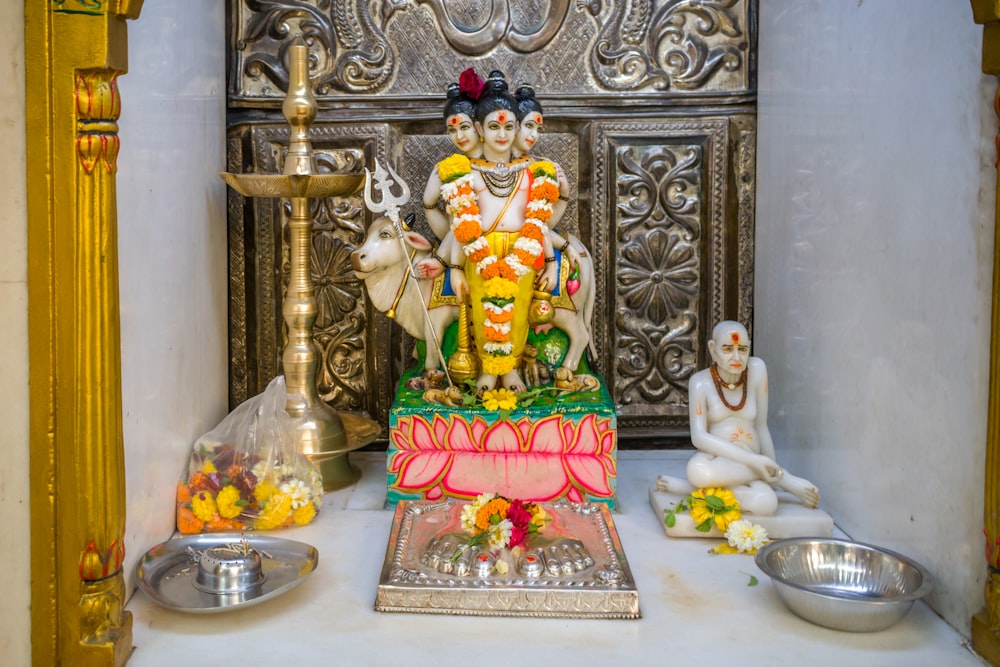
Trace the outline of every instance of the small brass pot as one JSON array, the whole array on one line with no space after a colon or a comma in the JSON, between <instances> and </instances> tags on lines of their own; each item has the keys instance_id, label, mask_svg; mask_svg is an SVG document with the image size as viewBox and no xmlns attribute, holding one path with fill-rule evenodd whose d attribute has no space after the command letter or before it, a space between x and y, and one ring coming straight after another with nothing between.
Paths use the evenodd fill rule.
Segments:
<instances>
[{"instance_id":1,"label":"small brass pot","mask_svg":"<svg viewBox=\"0 0 1000 667\"><path fill-rule=\"evenodd\" d=\"M529 307L528 316L529 324L533 326L547 324L553 320L555 313L554 307L551 301L552 297L551 293L540 290L534 290L532 300Z\"/></svg>"}]
</instances>

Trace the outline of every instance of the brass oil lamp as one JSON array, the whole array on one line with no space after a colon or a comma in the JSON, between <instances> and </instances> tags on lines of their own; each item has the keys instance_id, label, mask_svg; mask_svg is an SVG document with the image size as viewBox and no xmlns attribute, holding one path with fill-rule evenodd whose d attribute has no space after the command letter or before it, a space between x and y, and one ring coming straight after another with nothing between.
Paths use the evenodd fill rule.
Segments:
<instances>
[{"instance_id":1,"label":"brass oil lamp","mask_svg":"<svg viewBox=\"0 0 1000 667\"><path fill-rule=\"evenodd\" d=\"M321 400L316 387L317 353L313 338L313 325L318 313L310 267L310 251L313 225L309 203L311 198L349 195L359 189L364 179L364 174L327 174L318 172L308 129L316 117L317 106L308 77L308 48L300 36L289 47L289 88L281 109L290 126L290 140L282 174L220 174L228 185L245 197L281 197L290 200L291 213L288 223L290 235L290 280L282 306L283 317L288 330L288 339L282 354L282 363L288 395L286 410L292 417L304 419L298 431L300 451L320 467L326 491L341 488L354 482L361 474L349 464L346 453L365 443L350 443L341 417Z\"/></svg>"}]
</instances>

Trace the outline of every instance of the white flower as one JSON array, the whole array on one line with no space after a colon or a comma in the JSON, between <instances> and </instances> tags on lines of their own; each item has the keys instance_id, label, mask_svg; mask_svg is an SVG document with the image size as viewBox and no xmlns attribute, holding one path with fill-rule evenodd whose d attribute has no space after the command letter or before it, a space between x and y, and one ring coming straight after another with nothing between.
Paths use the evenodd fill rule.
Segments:
<instances>
[{"instance_id":1,"label":"white flower","mask_svg":"<svg viewBox=\"0 0 1000 667\"><path fill-rule=\"evenodd\" d=\"M280 491L291 498L292 504L292 508L296 509L308 503L309 501L309 488L304 482L298 479L293 479L280 485Z\"/></svg>"},{"instance_id":2,"label":"white flower","mask_svg":"<svg viewBox=\"0 0 1000 667\"><path fill-rule=\"evenodd\" d=\"M472 532L475 532L475 521L478 508L475 504L467 504L463 506L461 517L461 524L464 530Z\"/></svg>"},{"instance_id":3,"label":"white flower","mask_svg":"<svg viewBox=\"0 0 1000 667\"><path fill-rule=\"evenodd\" d=\"M491 547L498 549L504 548L508 545L512 532L513 523L509 520L505 519L493 525L489 529L489 542Z\"/></svg>"},{"instance_id":4,"label":"white flower","mask_svg":"<svg viewBox=\"0 0 1000 667\"><path fill-rule=\"evenodd\" d=\"M751 552L756 550L769 540L764 528L747 520L741 519L730 523L725 533L729 545L735 548L740 552Z\"/></svg>"}]
</instances>

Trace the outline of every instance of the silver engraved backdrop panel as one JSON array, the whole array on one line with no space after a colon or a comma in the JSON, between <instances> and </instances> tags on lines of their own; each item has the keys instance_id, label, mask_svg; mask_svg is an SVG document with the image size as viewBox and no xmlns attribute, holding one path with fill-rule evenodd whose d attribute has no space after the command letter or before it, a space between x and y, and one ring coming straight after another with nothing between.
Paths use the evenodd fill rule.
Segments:
<instances>
[{"instance_id":1,"label":"silver engraved backdrop panel","mask_svg":"<svg viewBox=\"0 0 1000 667\"><path fill-rule=\"evenodd\" d=\"M606 346L602 369L618 411L621 426L637 429L681 429L687 424L687 381L701 361L701 342L715 322L725 318L733 295L726 285L727 268L737 249L737 237L726 232L725 196L730 170L727 162L730 120L724 117L691 121L601 123L597 132L597 172L607 174L597 188L594 210L611 215L608 223L597 222L595 245L609 250L597 256L598 301L595 334Z\"/></svg>"},{"instance_id":2,"label":"silver engraved backdrop panel","mask_svg":"<svg viewBox=\"0 0 1000 667\"><path fill-rule=\"evenodd\" d=\"M282 56L293 34L307 36L314 65L311 69L320 103L344 96L418 97L436 93L463 68L488 62L484 69L501 68L512 81L530 81L547 94L572 97L626 92L646 97L715 93L754 93L753 2L746 0L450 0L233 0L230 99L249 104L281 100L289 76Z\"/></svg>"},{"instance_id":3,"label":"silver engraved backdrop panel","mask_svg":"<svg viewBox=\"0 0 1000 667\"><path fill-rule=\"evenodd\" d=\"M530 81L546 110L544 132L533 154L559 162L570 180L573 197L559 228L578 236L593 254L597 273L593 366L605 379L617 406L622 444L648 439L657 444L688 434L686 380L708 362L704 343L716 321L732 317L752 326L756 110L756 0L239 0L231 0L228 171L279 172L288 130L280 110L288 77L285 51L295 35L305 35L310 47L310 76L321 110L311 129L320 166L323 171L352 171L380 163L392 165L414 193L402 213L415 215L415 229L430 236L419 200L434 164L454 150L442 131L444 88L469 66L484 77L493 69L503 70L512 86ZM372 219L358 195L314 202L313 274L319 311L315 329L320 394L333 408L365 411L386 426L395 383L410 358L413 341L370 304L347 259ZM247 200L229 193L231 396L233 406L262 390L279 369L284 340L280 298L288 279L287 204L276 200Z\"/></svg>"}]
</instances>

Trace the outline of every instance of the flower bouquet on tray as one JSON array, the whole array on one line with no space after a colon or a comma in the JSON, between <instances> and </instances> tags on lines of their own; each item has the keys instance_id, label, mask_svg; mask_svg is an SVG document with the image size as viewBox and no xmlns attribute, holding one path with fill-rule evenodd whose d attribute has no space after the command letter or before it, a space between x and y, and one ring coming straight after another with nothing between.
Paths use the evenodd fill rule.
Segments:
<instances>
[{"instance_id":1,"label":"flower bouquet on tray","mask_svg":"<svg viewBox=\"0 0 1000 667\"><path fill-rule=\"evenodd\" d=\"M283 376L278 376L269 385L265 392L246 401L229 414L218 426L195 443L186 472L177 489L177 528L183 534L223 531L263 530L311 523L321 505L323 492L322 477L316 467L298 450L295 436L296 422L284 411L287 398Z\"/></svg>"},{"instance_id":2,"label":"flower bouquet on tray","mask_svg":"<svg viewBox=\"0 0 1000 667\"><path fill-rule=\"evenodd\" d=\"M457 548L451 560L457 560L467 549L486 544L493 550L512 549L525 546L531 537L538 534L551 520L540 504L514 499L512 500L495 493L482 493L473 502L463 506L461 514L461 526L470 536L468 540ZM500 566L503 561L498 560L496 565Z\"/></svg>"}]
</instances>

